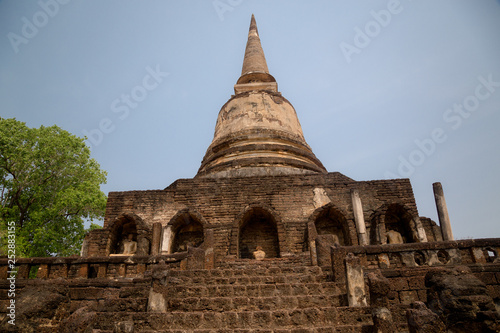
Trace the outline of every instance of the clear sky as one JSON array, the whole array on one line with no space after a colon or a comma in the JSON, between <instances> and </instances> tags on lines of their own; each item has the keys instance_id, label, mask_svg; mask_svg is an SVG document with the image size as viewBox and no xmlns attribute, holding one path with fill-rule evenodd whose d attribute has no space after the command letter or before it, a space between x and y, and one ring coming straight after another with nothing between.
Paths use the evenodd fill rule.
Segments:
<instances>
[{"instance_id":1,"label":"clear sky","mask_svg":"<svg viewBox=\"0 0 500 333\"><path fill-rule=\"evenodd\" d=\"M193 178L212 139L218 111L231 95L240 73L251 13L255 14L270 73L277 79L279 91L295 106L307 141L316 155L330 172L338 171L356 180L369 180L399 177L411 179L420 215L438 221L431 184L439 180L443 185L455 238L500 237L500 155L500 1L496 0L408 0L356 1L230 0L152 1L108 0L104 1L54 0L29 1L3 0L0 5L0 117L16 117L31 127L57 125L78 136L89 136L93 156L108 173L108 183L102 187L103 192L165 188L178 178Z\"/></svg>"}]
</instances>

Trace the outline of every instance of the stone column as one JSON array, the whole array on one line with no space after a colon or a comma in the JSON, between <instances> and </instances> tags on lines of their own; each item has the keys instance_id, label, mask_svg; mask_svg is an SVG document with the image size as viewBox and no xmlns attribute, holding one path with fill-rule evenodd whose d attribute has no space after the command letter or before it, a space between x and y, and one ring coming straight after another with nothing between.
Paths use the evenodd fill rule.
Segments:
<instances>
[{"instance_id":1,"label":"stone column","mask_svg":"<svg viewBox=\"0 0 500 333\"><path fill-rule=\"evenodd\" d=\"M366 232L366 227L363 212L362 206L358 191L357 189L352 189L350 190L352 202L355 221L358 234L359 244L362 245L368 245L368 240Z\"/></svg>"},{"instance_id":2,"label":"stone column","mask_svg":"<svg viewBox=\"0 0 500 333\"><path fill-rule=\"evenodd\" d=\"M347 295L348 297L348 303L350 307L360 307L367 306L367 305L364 276L364 271L359 258L355 257L351 252L346 257L344 261L345 262Z\"/></svg>"},{"instance_id":3,"label":"stone column","mask_svg":"<svg viewBox=\"0 0 500 333\"><path fill-rule=\"evenodd\" d=\"M78 274L77 278L82 278L86 279L88 278L89 264L87 263L82 263L79 268L78 270Z\"/></svg>"},{"instance_id":4,"label":"stone column","mask_svg":"<svg viewBox=\"0 0 500 333\"><path fill-rule=\"evenodd\" d=\"M157 222L153 224L152 237L152 242L151 255L158 255L160 250L160 247L162 227L161 223Z\"/></svg>"},{"instance_id":5,"label":"stone column","mask_svg":"<svg viewBox=\"0 0 500 333\"><path fill-rule=\"evenodd\" d=\"M441 183L437 182L433 184L433 188L434 194L438 215L440 225L444 241L455 240L453 236L445 199L444 194Z\"/></svg>"},{"instance_id":6,"label":"stone column","mask_svg":"<svg viewBox=\"0 0 500 333\"><path fill-rule=\"evenodd\" d=\"M208 229L205 231L204 240L204 245L205 257L204 268L207 269L214 269L215 265L215 256L214 249L215 245L214 230L212 229Z\"/></svg>"},{"instance_id":7,"label":"stone column","mask_svg":"<svg viewBox=\"0 0 500 333\"><path fill-rule=\"evenodd\" d=\"M101 263L103 264L99 264L98 269L97 277L100 278L105 278L107 274L107 263Z\"/></svg>"},{"instance_id":8,"label":"stone column","mask_svg":"<svg viewBox=\"0 0 500 333\"><path fill-rule=\"evenodd\" d=\"M314 222L308 222L308 238L310 254L311 261L311 265L316 266L318 265L317 250L316 245L317 231Z\"/></svg>"},{"instance_id":9,"label":"stone column","mask_svg":"<svg viewBox=\"0 0 500 333\"><path fill-rule=\"evenodd\" d=\"M88 255L88 250L89 246L87 237L85 237L83 241L80 253L81 258L82 257L87 257Z\"/></svg>"},{"instance_id":10,"label":"stone column","mask_svg":"<svg viewBox=\"0 0 500 333\"><path fill-rule=\"evenodd\" d=\"M168 254L170 254L170 250L173 237L172 227L171 225L167 225L163 232L163 236L161 248L161 252L159 252L163 255Z\"/></svg>"},{"instance_id":11,"label":"stone column","mask_svg":"<svg viewBox=\"0 0 500 333\"><path fill-rule=\"evenodd\" d=\"M155 292L151 287L148 299L148 305L147 310L148 312L165 313L167 312L167 304L164 297L161 293Z\"/></svg>"},{"instance_id":12,"label":"stone column","mask_svg":"<svg viewBox=\"0 0 500 333\"><path fill-rule=\"evenodd\" d=\"M29 264L23 264L19 266L17 275L17 279L28 279L29 277L30 268ZM7 277L6 275L5 278L4 278L2 274L0 274L0 279L6 279ZM5 266L6 271L8 267L9 266Z\"/></svg>"}]
</instances>

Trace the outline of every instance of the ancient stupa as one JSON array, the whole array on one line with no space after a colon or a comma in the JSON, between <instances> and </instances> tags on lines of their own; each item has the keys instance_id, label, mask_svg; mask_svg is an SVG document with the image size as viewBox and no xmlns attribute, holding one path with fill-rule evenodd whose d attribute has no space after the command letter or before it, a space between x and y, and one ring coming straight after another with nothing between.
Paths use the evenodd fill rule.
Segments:
<instances>
[{"instance_id":1,"label":"ancient stupa","mask_svg":"<svg viewBox=\"0 0 500 333\"><path fill-rule=\"evenodd\" d=\"M421 332L444 332L447 328L457 332L494 332L499 323L495 303L500 305L500 266L498 262L500 239L454 241L441 185L435 182L434 189L440 224L419 215L409 179L356 181L338 172L328 172L306 142L294 107L278 90L277 82L268 69L255 19L252 15L241 75L234 86L234 94L219 111L213 140L209 146L197 174L191 179L179 179L162 190L109 192L103 229L91 231L86 237L80 257L19 259L18 287L18 322L25 331L50 332L294 332ZM9 284L4 282L2 298L4 305ZM3 282L8 277L6 264L0 272ZM7 309L1 328L12 329L6 323ZM29 272L36 272L36 279L29 279Z\"/></svg>"}]
</instances>

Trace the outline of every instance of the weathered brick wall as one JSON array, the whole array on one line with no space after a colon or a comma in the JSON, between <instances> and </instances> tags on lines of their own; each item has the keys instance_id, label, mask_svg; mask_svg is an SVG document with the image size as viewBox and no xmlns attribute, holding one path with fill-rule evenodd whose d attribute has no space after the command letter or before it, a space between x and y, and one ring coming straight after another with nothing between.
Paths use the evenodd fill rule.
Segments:
<instances>
[{"instance_id":1,"label":"weathered brick wall","mask_svg":"<svg viewBox=\"0 0 500 333\"><path fill-rule=\"evenodd\" d=\"M57 282L34 279L29 280L18 280L16 286L17 309L16 318L16 326L7 325L4 319L8 312L7 307L11 300L8 296L8 286L4 281L0 281L0 323L2 332L83 332L74 326L65 330L59 328L70 315L83 308L106 313L113 311L145 312L148 304L148 295L151 283L149 279L122 280L118 281L97 279L88 280L78 279L58 279ZM24 307L21 303L24 298ZM28 305L30 301L35 304Z\"/></svg>"},{"instance_id":2,"label":"weathered brick wall","mask_svg":"<svg viewBox=\"0 0 500 333\"><path fill-rule=\"evenodd\" d=\"M473 272L481 281L485 283L488 290L489 295L492 297L496 304L500 304L500 264L491 264L489 265L479 265L475 267L471 267Z\"/></svg>"},{"instance_id":3,"label":"weathered brick wall","mask_svg":"<svg viewBox=\"0 0 500 333\"><path fill-rule=\"evenodd\" d=\"M458 266L468 266L478 278L485 283L490 295L495 302L500 302L500 239L477 239L471 240L402 244L340 247L331 249L332 255L332 268L335 280L342 281L346 279L344 267L344 261L348 253L356 257L366 273L376 271L380 271L383 276L389 280L390 291L387 296L390 305L408 305L415 301L427 302L427 288L425 284L425 277L428 272L436 268L450 268Z\"/></svg>"},{"instance_id":4,"label":"weathered brick wall","mask_svg":"<svg viewBox=\"0 0 500 333\"><path fill-rule=\"evenodd\" d=\"M442 233L440 227L434 221L429 218L425 217L420 217L421 222L423 227L425 231L429 242L438 241L443 241Z\"/></svg>"},{"instance_id":5,"label":"weathered brick wall","mask_svg":"<svg viewBox=\"0 0 500 333\"><path fill-rule=\"evenodd\" d=\"M96 229L88 234L85 240L87 243L87 253L82 256L96 256L100 254L106 253L108 247L109 235L109 230L105 229Z\"/></svg>"},{"instance_id":6,"label":"weathered brick wall","mask_svg":"<svg viewBox=\"0 0 500 333\"><path fill-rule=\"evenodd\" d=\"M427 302L427 289L425 285L425 277L430 268L429 266L424 268L418 268L387 270L383 271L383 275L390 281L390 286L391 290L387 296L390 305L398 305L400 304L409 305L415 301Z\"/></svg>"},{"instance_id":7,"label":"weathered brick wall","mask_svg":"<svg viewBox=\"0 0 500 333\"><path fill-rule=\"evenodd\" d=\"M355 230L350 189L357 188L363 205L363 211L368 231L370 227L370 217L386 204L397 203L406 208L411 215L418 216L417 209L409 179L369 181L357 182L339 173L292 176L231 178L219 179L199 178L178 180L164 190L116 192L110 192L108 199L104 228L111 226L113 222L123 214L136 214L147 226L159 221L164 227L180 210L187 209L203 217L204 228L213 228L216 246L215 250L219 259L229 253L231 233L245 209L250 206L258 206L271 211L277 218L282 229L284 241L280 241L280 252L300 253L306 248L306 222L321 208L314 205L314 188L324 189L330 201L330 205L342 213L350 226L350 234L352 244L358 244Z\"/></svg>"},{"instance_id":8,"label":"weathered brick wall","mask_svg":"<svg viewBox=\"0 0 500 333\"><path fill-rule=\"evenodd\" d=\"M403 305L409 305L415 301L427 302L427 288L425 284L425 278L427 273L435 267L426 266L428 267L419 267L392 269L388 269L382 270L382 275L388 279L391 290L387 295L389 304L394 306ZM468 266L478 279L485 283L489 294L496 303L500 302L500 264L469 264Z\"/></svg>"}]
</instances>

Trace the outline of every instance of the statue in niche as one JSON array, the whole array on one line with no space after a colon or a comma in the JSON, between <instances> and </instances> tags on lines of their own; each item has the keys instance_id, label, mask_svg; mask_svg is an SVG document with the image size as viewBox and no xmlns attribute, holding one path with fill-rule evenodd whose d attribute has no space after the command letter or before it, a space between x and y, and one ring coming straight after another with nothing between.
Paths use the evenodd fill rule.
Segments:
<instances>
[{"instance_id":1,"label":"statue in niche","mask_svg":"<svg viewBox=\"0 0 500 333\"><path fill-rule=\"evenodd\" d=\"M115 254L111 254L111 256L122 256L126 255L129 256L134 255L137 251L137 242L133 240L134 236L133 234L128 234L128 238L123 239L121 248L123 249L121 253Z\"/></svg>"},{"instance_id":2,"label":"statue in niche","mask_svg":"<svg viewBox=\"0 0 500 333\"><path fill-rule=\"evenodd\" d=\"M404 242L401 234L398 232L394 230L389 230L387 233L387 244L403 244Z\"/></svg>"},{"instance_id":3,"label":"statue in niche","mask_svg":"<svg viewBox=\"0 0 500 333\"><path fill-rule=\"evenodd\" d=\"M129 234L127 239L124 239L123 242L123 254L130 255L132 255L136 253L137 249L137 242L133 240L134 235L133 234Z\"/></svg>"},{"instance_id":4,"label":"statue in niche","mask_svg":"<svg viewBox=\"0 0 500 333\"><path fill-rule=\"evenodd\" d=\"M265 258L266 254L261 246L257 246L256 249L257 250L253 252L253 257L257 260L263 260Z\"/></svg>"},{"instance_id":5,"label":"statue in niche","mask_svg":"<svg viewBox=\"0 0 500 333\"><path fill-rule=\"evenodd\" d=\"M339 247L341 246L339 238L337 234L332 234L333 243L335 247Z\"/></svg>"},{"instance_id":6,"label":"statue in niche","mask_svg":"<svg viewBox=\"0 0 500 333\"><path fill-rule=\"evenodd\" d=\"M179 247L184 251L188 251L190 247L197 247L193 245L195 244L194 243L190 241L187 241Z\"/></svg>"}]
</instances>

